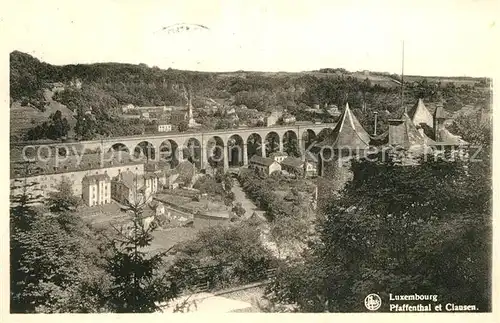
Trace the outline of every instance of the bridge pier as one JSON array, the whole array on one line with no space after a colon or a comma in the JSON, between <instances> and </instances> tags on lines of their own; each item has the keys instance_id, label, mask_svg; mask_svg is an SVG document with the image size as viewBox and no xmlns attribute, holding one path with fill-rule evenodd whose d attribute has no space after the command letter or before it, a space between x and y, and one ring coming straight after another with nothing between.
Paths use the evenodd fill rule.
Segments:
<instances>
[{"instance_id":1,"label":"bridge pier","mask_svg":"<svg viewBox=\"0 0 500 323\"><path fill-rule=\"evenodd\" d=\"M247 166L248 164L248 154L247 145L245 141L243 144L243 166Z\"/></svg>"},{"instance_id":2,"label":"bridge pier","mask_svg":"<svg viewBox=\"0 0 500 323\"><path fill-rule=\"evenodd\" d=\"M279 152L283 152L284 151L284 147L282 146L284 146L283 141L284 143L284 139L285 138L281 137L279 139Z\"/></svg>"},{"instance_id":3,"label":"bridge pier","mask_svg":"<svg viewBox=\"0 0 500 323\"><path fill-rule=\"evenodd\" d=\"M183 154L183 146L178 146L177 149L177 159L179 163L183 162L184 159Z\"/></svg>"},{"instance_id":4,"label":"bridge pier","mask_svg":"<svg viewBox=\"0 0 500 323\"><path fill-rule=\"evenodd\" d=\"M228 152L228 148L226 145L223 150L223 167L225 173L229 168Z\"/></svg>"},{"instance_id":5,"label":"bridge pier","mask_svg":"<svg viewBox=\"0 0 500 323\"><path fill-rule=\"evenodd\" d=\"M208 161L206 148L206 144L203 142L201 144L201 169L207 169L208 167Z\"/></svg>"},{"instance_id":6,"label":"bridge pier","mask_svg":"<svg viewBox=\"0 0 500 323\"><path fill-rule=\"evenodd\" d=\"M300 137L299 138L298 136L297 141L299 152L301 156L301 157L305 157L305 144L304 140Z\"/></svg>"},{"instance_id":7,"label":"bridge pier","mask_svg":"<svg viewBox=\"0 0 500 323\"><path fill-rule=\"evenodd\" d=\"M264 157L265 159L266 155L266 145L264 141L264 139L262 140L261 149L261 153L262 157Z\"/></svg>"}]
</instances>

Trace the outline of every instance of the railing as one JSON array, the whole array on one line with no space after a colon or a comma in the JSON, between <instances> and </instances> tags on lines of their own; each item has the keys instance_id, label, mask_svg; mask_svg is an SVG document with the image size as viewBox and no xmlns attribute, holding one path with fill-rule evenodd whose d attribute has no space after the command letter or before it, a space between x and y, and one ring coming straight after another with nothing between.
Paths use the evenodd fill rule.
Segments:
<instances>
[{"instance_id":1,"label":"railing","mask_svg":"<svg viewBox=\"0 0 500 323\"><path fill-rule=\"evenodd\" d=\"M303 129L316 128L332 128L337 124L333 123L325 123L317 124L312 122L307 124L286 125L282 125L267 127L254 127L244 128L224 129L220 129L205 131L193 131L180 132L176 131L147 134L112 137L106 137L99 139L80 141L48 141L44 142L30 141L18 141L9 143L13 146L37 145L66 144L87 144L101 142L108 142L122 139L123 140L140 139L160 137L179 137L193 135L213 135L225 133L229 134L241 132L258 131L272 131L286 129L298 130L299 128Z\"/></svg>"},{"instance_id":2,"label":"railing","mask_svg":"<svg viewBox=\"0 0 500 323\"><path fill-rule=\"evenodd\" d=\"M209 292L214 286L211 286L211 282L207 272L205 275L206 270L215 268L212 266L207 267L203 267L195 269L198 273L202 272L197 282L193 284L183 287L181 294L185 295L205 292ZM265 285L271 282L276 276L277 268L269 268L264 271L264 278L253 281L248 282L245 286L247 285L255 287ZM241 286L237 286L216 292L218 294L227 293L231 290L237 290L241 288Z\"/></svg>"}]
</instances>

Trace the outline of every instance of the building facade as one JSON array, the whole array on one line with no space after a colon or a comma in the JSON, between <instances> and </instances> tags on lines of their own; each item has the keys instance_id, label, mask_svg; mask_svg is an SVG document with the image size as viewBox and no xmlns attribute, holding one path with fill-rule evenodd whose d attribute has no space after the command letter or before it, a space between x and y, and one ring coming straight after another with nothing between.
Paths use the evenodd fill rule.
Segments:
<instances>
[{"instance_id":1,"label":"building facade","mask_svg":"<svg viewBox=\"0 0 500 323\"><path fill-rule=\"evenodd\" d=\"M275 160L276 162L280 163L288 157L288 155L286 153L277 151L279 152L275 152L271 153L269 157Z\"/></svg>"},{"instance_id":2,"label":"building facade","mask_svg":"<svg viewBox=\"0 0 500 323\"><path fill-rule=\"evenodd\" d=\"M300 175L304 175L304 171L306 176L312 177L317 175L317 163L310 159L309 158L304 161L300 158L292 157L287 157L281 162L281 166L282 170L287 172L291 174Z\"/></svg>"},{"instance_id":3,"label":"building facade","mask_svg":"<svg viewBox=\"0 0 500 323\"><path fill-rule=\"evenodd\" d=\"M172 125L166 122L159 122L158 126L157 128L158 132L168 132L172 131Z\"/></svg>"},{"instance_id":4,"label":"building facade","mask_svg":"<svg viewBox=\"0 0 500 323\"><path fill-rule=\"evenodd\" d=\"M270 175L275 172L277 171L281 171L281 165L276 161L272 158L268 158L259 156L257 155L253 155L249 161L249 168L254 170L263 175Z\"/></svg>"},{"instance_id":5,"label":"building facade","mask_svg":"<svg viewBox=\"0 0 500 323\"><path fill-rule=\"evenodd\" d=\"M84 177L82 181L82 198L86 206L93 206L107 204L111 203L111 181L109 175L105 174L100 174L98 175L89 175Z\"/></svg>"},{"instance_id":6,"label":"building facade","mask_svg":"<svg viewBox=\"0 0 500 323\"><path fill-rule=\"evenodd\" d=\"M74 195L83 197L84 178L95 175L106 175L112 178L125 171L131 171L137 174L144 174L144 161L132 159L129 154L123 153L121 154L107 154L102 156L99 154L85 154L81 156L69 156L64 160L60 160L56 162L54 158L50 159L46 162L39 162L33 167L37 170L30 171L27 177L16 171L11 172L11 183L15 180L25 180L29 187L29 191L36 192L44 197L48 197L48 194L57 190L59 184L64 178L71 183ZM11 193L16 194L21 193L20 189L16 189Z\"/></svg>"},{"instance_id":7,"label":"building facade","mask_svg":"<svg viewBox=\"0 0 500 323\"><path fill-rule=\"evenodd\" d=\"M127 171L126 171L113 178L111 182L111 195L113 199L122 204L126 204L130 203L132 204L145 202L152 194L157 193L159 188L159 183L157 175L153 173L148 173L140 175Z\"/></svg>"},{"instance_id":8,"label":"building facade","mask_svg":"<svg viewBox=\"0 0 500 323\"><path fill-rule=\"evenodd\" d=\"M180 110L182 111L173 111L171 114L170 118L170 122L173 126L174 125L178 126L181 122L189 120L188 119L188 112L184 110Z\"/></svg>"}]
</instances>

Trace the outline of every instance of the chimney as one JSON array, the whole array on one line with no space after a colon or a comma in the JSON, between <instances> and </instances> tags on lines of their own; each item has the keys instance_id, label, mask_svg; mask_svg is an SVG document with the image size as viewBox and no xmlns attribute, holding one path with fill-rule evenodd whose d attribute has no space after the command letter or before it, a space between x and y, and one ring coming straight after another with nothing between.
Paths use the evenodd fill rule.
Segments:
<instances>
[{"instance_id":1,"label":"chimney","mask_svg":"<svg viewBox=\"0 0 500 323\"><path fill-rule=\"evenodd\" d=\"M446 118L445 112L442 104L440 102L436 107L433 117L434 139L435 141L440 142L442 141L441 134L442 129L443 131L444 126L444 122Z\"/></svg>"},{"instance_id":2,"label":"chimney","mask_svg":"<svg viewBox=\"0 0 500 323\"><path fill-rule=\"evenodd\" d=\"M420 136L424 137L425 136L424 129L420 126L418 126L417 129L420 135Z\"/></svg>"},{"instance_id":3,"label":"chimney","mask_svg":"<svg viewBox=\"0 0 500 323\"><path fill-rule=\"evenodd\" d=\"M399 119L390 119L389 121L388 119L389 127L389 133L388 131L389 143L391 145L400 145L404 144L404 134L405 130L404 125L404 121Z\"/></svg>"},{"instance_id":4,"label":"chimney","mask_svg":"<svg viewBox=\"0 0 500 323\"><path fill-rule=\"evenodd\" d=\"M377 119L378 113L376 110L374 113L374 131L373 135L376 136L377 132Z\"/></svg>"}]
</instances>

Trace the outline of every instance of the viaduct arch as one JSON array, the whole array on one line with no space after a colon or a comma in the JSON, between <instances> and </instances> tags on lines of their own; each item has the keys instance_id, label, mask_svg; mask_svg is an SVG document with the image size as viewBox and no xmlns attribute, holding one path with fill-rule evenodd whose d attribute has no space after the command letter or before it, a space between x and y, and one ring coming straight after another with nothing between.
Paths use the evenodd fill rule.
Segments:
<instances>
[{"instance_id":1,"label":"viaduct arch","mask_svg":"<svg viewBox=\"0 0 500 323\"><path fill-rule=\"evenodd\" d=\"M301 152L313 143L319 133L326 129L333 129L335 124L310 124L287 126L245 128L204 132L196 132L170 133L109 138L100 140L82 141L77 144L87 150L114 151L125 151L131 154L143 152L150 160L159 160L166 157L172 167L185 160L197 160L197 167L204 169L210 166L210 161L217 159L218 164L226 169L230 166L247 165L249 159L256 154L266 157L270 151L283 151L288 150L291 142L295 141ZM214 150L218 150L221 155L214 154ZM189 151L194 151L193 156ZM235 151L238 146L239 152Z\"/></svg>"}]
</instances>

